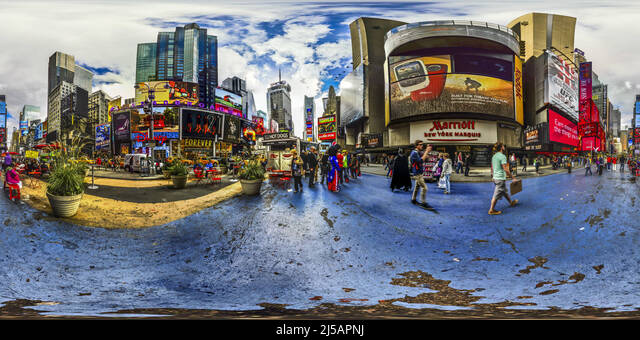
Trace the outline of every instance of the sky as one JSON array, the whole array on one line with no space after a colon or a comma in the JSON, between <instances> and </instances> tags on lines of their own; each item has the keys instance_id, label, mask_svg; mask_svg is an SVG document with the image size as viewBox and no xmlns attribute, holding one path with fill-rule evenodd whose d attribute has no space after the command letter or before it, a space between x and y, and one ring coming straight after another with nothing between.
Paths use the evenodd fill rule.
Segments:
<instances>
[{"instance_id":1,"label":"sky","mask_svg":"<svg viewBox=\"0 0 640 340\"><path fill-rule=\"evenodd\" d=\"M640 1L575 1L571 0L511 1L442 1L420 2L408 1L366 2L354 1L348 2L326 1L321 2L285 1L272 2L249 0L242 1L196 0L175 1L157 0L66 1L48 0L0 1L0 90L0 94L6 94L10 115L7 132L18 126L18 115L24 104L40 106L42 119L46 119L47 101L47 69L49 56L57 51L74 55L77 62L95 72L93 90L102 90L113 97L132 98L134 94L137 43L155 42L158 32L174 31L175 27L194 22L219 39L219 80L234 76L245 79L248 89L253 91L257 108L267 112L266 91L269 85L278 80L278 70L291 86L292 109L295 133L301 137L303 130L304 95L316 98L316 111L322 113L322 99L332 84L339 93L339 81L351 71L351 48L349 24L359 17L374 17L410 22L437 20L474 20L506 25L513 19L530 12L550 13L577 17L575 47L585 52L600 80L608 84L609 98L622 112L622 127L630 124L635 95L640 93L640 45L633 35L640 12Z\"/></svg>"}]
</instances>

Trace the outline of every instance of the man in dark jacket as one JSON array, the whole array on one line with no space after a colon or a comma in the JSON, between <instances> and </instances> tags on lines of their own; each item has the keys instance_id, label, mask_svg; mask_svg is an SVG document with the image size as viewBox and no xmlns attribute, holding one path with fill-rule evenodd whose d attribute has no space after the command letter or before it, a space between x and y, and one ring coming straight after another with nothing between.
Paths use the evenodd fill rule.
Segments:
<instances>
[{"instance_id":1,"label":"man in dark jacket","mask_svg":"<svg viewBox=\"0 0 640 340\"><path fill-rule=\"evenodd\" d=\"M403 189L408 192L412 185L411 178L409 172L409 164L407 156L404 153L402 149L400 149L396 158L393 163L392 174L392 178L390 187L392 192L396 189Z\"/></svg>"},{"instance_id":2,"label":"man in dark jacket","mask_svg":"<svg viewBox=\"0 0 640 340\"><path fill-rule=\"evenodd\" d=\"M321 162L321 183L326 183L326 179L329 171L330 166L329 161L329 157L327 153L326 152L322 155Z\"/></svg>"},{"instance_id":3,"label":"man in dark jacket","mask_svg":"<svg viewBox=\"0 0 640 340\"><path fill-rule=\"evenodd\" d=\"M313 186L315 182L316 171L317 167L317 163L316 152L315 147L311 147L309 153L308 151L306 159L307 163L307 175L309 178L309 186Z\"/></svg>"}]
</instances>

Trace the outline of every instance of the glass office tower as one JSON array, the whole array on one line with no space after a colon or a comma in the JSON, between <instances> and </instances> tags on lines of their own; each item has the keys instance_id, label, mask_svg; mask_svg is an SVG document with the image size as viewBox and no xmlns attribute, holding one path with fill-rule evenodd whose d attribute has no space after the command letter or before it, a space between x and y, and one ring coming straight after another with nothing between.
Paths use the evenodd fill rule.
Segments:
<instances>
[{"instance_id":1,"label":"glass office tower","mask_svg":"<svg viewBox=\"0 0 640 340\"><path fill-rule=\"evenodd\" d=\"M218 84L217 65L217 36L207 35L207 29L202 29L194 23L182 27L176 27L175 32L158 32L157 43L146 43L138 44L138 54L136 72L136 82L141 82L153 80L161 81L168 80L198 83L200 90L200 100L209 106L214 103L214 91ZM155 58L155 79L150 76L152 72L149 63ZM155 44L155 57L151 57L151 50Z\"/></svg>"}]
</instances>

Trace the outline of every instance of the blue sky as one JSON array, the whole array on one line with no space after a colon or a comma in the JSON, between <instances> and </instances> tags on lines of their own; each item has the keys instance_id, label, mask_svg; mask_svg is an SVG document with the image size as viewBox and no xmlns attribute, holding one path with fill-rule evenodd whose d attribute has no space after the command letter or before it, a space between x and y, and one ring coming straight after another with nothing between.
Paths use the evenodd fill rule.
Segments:
<instances>
[{"instance_id":1,"label":"blue sky","mask_svg":"<svg viewBox=\"0 0 640 340\"><path fill-rule=\"evenodd\" d=\"M112 96L133 97L134 91L136 48L138 43L154 42L159 31L173 31L175 27L194 22L207 29L209 34L219 36L219 79L236 76L246 79L248 88L254 92L257 108L266 111L266 90L270 83L278 80L278 69L282 69L282 77L292 85L292 107L296 132L301 135L303 124L303 99L305 95L315 97L317 108L321 111L321 99L330 85L338 87L339 81L351 71L351 47L348 24L359 17L378 17L408 22L455 19L484 21L504 25L516 17L534 11L573 16L578 19L575 46L586 52L601 80L609 84L609 91L613 104L621 106L624 122L629 120L635 94L640 92L640 63L637 58L640 46L628 43L629 27L635 27L640 7L635 2L571 1L505 1L359 2L312 2L290 1L268 2L246 0L241 2L196 0L179 2L163 0L125 1L46 1L42 0L0 1L0 43L11 48L0 54L0 94L7 95L9 111L16 114L25 104L40 105L43 119L46 115L47 61L52 52L59 51L74 55L78 63L94 72L94 90L100 89ZM14 118L8 123L10 131L17 123Z\"/></svg>"}]
</instances>

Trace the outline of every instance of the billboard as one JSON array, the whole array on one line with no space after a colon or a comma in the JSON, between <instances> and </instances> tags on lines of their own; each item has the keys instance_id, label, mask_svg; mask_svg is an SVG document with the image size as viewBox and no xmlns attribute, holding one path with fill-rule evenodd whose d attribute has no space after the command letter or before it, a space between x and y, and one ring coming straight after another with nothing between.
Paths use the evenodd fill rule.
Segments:
<instances>
[{"instance_id":1,"label":"billboard","mask_svg":"<svg viewBox=\"0 0 640 340\"><path fill-rule=\"evenodd\" d=\"M578 130L577 125L573 123L556 112L552 110L548 110L549 136L549 141L573 146L578 146Z\"/></svg>"},{"instance_id":2,"label":"billboard","mask_svg":"<svg viewBox=\"0 0 640 340\"><path fill-rule=\"evenodd\" d=\"M578 82L578 72L572 67L570 63L559 58L553 53L547 52L547 58L545 83L545 102L550 104L560 109L572 118L578 120L579 93Z\"/></svg>"},{"instance_id":3,"label":"billboard","mask_svg":"<svg viewBox=\"0 0 640 340\"><path fill-rule=\"evenodd\" d=\"M120 141L126 141L130 140L131 122L131 112L128 111L124 112L117 113L113 115L114 135L115 140Z\"/></svg>"},{"instance_id":4,"label":"billboard","mask_svg":"<svg viewBox=\"0 0 640 340\"><path fill-rule=\"evenodd\" d=\"M0 101L0 114L5 114L7 113L6 106L6 102L2 101Z\"/></svg>"},{"instance_id":5,"label":"billboard","mask_svg":"<svg viewBox=\"0 0 640 340\"><path fill-rule=\"evenodd\" d=\"M243 113L242 100L241 96L225 90L216 87L215 92L215 111L221 112L229 114L240 117L244 117Z\"/></svg>"},{"instance_id":6,"label":"billboard","mask_svg":"<svg viewBox=\"0 0 640 340\"><path fill-rule=\"evenodd\" d=\"M516 114L514 95L514 56L510 54L486 56L468 53L464 54L426 56L389 56L390 104L390 120L400 119L427 114L449 112L489 114L515 120Z\"/></svg>"},{"instance_id":7,"label":"billboard","mask_svg":"<svg viewBox=\"0 0 640 340\"><path fill-rule=\"evenodd\" d=\"M320 117L318 119L318 140L332 140L336 139L337 124L336 123L336 116L331 114L330 116Z\"/></svg>"},{"instance_id":8,"label":"billboard","mask_svg":"<svg viewBox=\"0 0 640 340\"><path fill-rule=\"evenodd\" d=\"M0 114L0 128L6 128L6 115L4 114Z\"/></svg>"},{"instance_id":9,"label":"billboard","mask_svg":"<svg viewBox=\"0 0 640 340\"><path fill-rule=\"evenodd\" d=\"M102 124L96 126L96 134L95 149L98 150L105 148L108 148L110 144L110 124Z\"/></svg>"},{"instance_id":10,"label":"billboard","mask_svg":"<svg viewBox=\"0 0 640 340\"><path fill-rule=\"evenodd\" d=\"M222 138L221 131L222 115L215 113L206 111L183 109L182 111L181 138L183 139L187 138L200 139L215 139L215 137Z\"/></svg>"},{"instance_id":11,"label":"billboard","mask_svg":"<svg viewBox=\"0 0 640 340\"><path fill-rule=\"evenodd\" d=\"M199 94L199 85L196 83L183 82L177 81L152 81L154 82L138 83L138 87L135 91L135 103L139 103L147 101L149 95L147 86L154 91L154 97L155 105L162 105L165 101L169 104L178 101L182 104L197 104L199 101L198 92Z\"/></svg>"},{"instance_id":12,"label":"billboard","mask_svg":"<svg viewBox=\"0 0 640 340\"><path fill-rule=\"evenodd\" d=\"M580 121L591 121L589 103L592 98L592 62L586 62L584 63L580 63L579 82L579 105Z\"/></svg>"},{"instance_id":13,"label":"billboard","mask_svg":"<svg viewBox=\"0 0 640 340\"><path fill-rule=\"evenodd\" d=\"M345 126L365 116L363 110L364 106L364 66L361 64L344 78L340 83L340 125Z\"/></svg>"},{"instance_id":14,"label":"billboard","mask_svg":"<svg viewBox=\"0 0 640 340\"><path fill-rule=\"evenodd\" d=\"M636 102L635 105L635 113L636 115L640 115L640 102Z\"/></svg>"},{"instance_id":15,"label":"billboard","mask_svg":"<svg viewBox=\"0 0 640 340\"><path fill-rule=\"evenodd\" d=\"M241 122L238 118L231 116L224 116L224 140L232 143L236 143L240 142L241 134L242 131Z\"/></svg>"},{"instance_id":16,"label":"billboard","mask_svg":"<svg viewBox=\"0 0 640 340\"><path fill-rule=\"evenodd\" d=\"M20 128L20 132L21 136L26 136L28 132L28 121L20 121L19 124Z\"/></svg>"},{"instance_id":17,"label":"billboard","mask_svg":"<svg viewBox=\"0 0 640 340\"><path fill-rule=\"evenodd\" d=\"M265 134L266 132L266 130L264 126L264 119L261 117L253 117L252 120L252 122L254 126L254 130L256 134L256 135L261 136Z\"/></svg>"},{"instance_id":18,"label":"billboard","mask_svg":"<svg viewBox=\"0 0 640 340\"><path fill-rule=\"evenodd\" d=\"M43 123L40 123L35 127L34 140L39 140L43 138Z\"/></svg>"},{"instance_id":19,"label":"billboard","mask_svg":"<svg viewBox=\"0 0 640 340\"><path fill-rule=\"evenodd\" d=\"M523 86L523 82L522 63L521 58L515 57L514 86L515 111L515 120L522 125L524 125L524 113Z\"/></svg>"},{"instance_id":20,"label":"billboard","mask_svg":"<svg viewBox=\"0 0 640 340\"><path fill-rule=\"evenodd\" d=\"M361 137L361 144L363 148L375 148L382 147L383 145L383 135L381 134L363 134Z\"/></svg>"}]
</instances>

